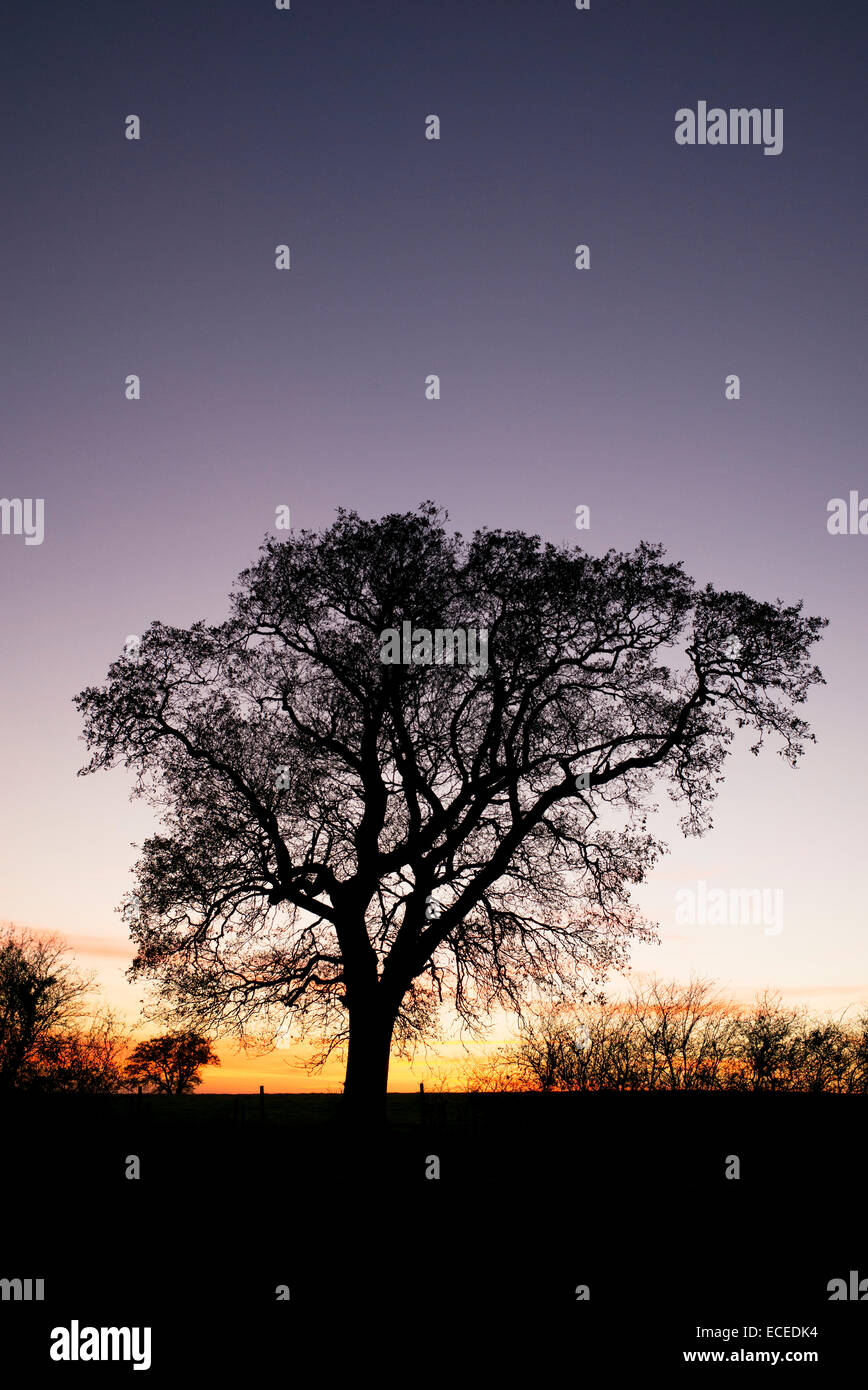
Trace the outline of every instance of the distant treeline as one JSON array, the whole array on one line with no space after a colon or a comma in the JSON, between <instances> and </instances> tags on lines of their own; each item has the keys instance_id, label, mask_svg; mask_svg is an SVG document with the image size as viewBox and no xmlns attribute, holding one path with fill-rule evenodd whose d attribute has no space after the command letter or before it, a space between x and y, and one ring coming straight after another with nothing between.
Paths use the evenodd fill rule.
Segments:
<instances>
[{"instance_id":1,"label":"distant treeline","mask_svg":"<svg viewBox=\"0 0 868 1390\"><path fill-rule=\"evenodd\" d=\"M74 968L71 951L60 938L7 926L0 928L0 1094L21 1091L102 1094L134 1089L161 1091L172 1094L186 1094L200 1084L199 1069L220 1063L206 1037L190 1031L174 1031L133 1044L121 1019L109 1009L94 1003L94 981Z\"/></svg>"},{"instance_id":2,"label":"distant treeline","mask_svg":"<svg viewBox=\"0 0 868 1390\"><path fill-rule=\"evenodd\" d=\"M710 981L694 979L687 984L654 981L636 988L628 999L574 1008L564 1005L540 1008L522 1025L519 1038L468 1069L463 1088L469 1091L683 1090L700 1091L771 1091L861 1093L868 1091L868 1009L855 1017L817 1018L805 1008L785 1007L778 996L766 991L749 1009L719 997Z\"/></svg>"}]
</instances>

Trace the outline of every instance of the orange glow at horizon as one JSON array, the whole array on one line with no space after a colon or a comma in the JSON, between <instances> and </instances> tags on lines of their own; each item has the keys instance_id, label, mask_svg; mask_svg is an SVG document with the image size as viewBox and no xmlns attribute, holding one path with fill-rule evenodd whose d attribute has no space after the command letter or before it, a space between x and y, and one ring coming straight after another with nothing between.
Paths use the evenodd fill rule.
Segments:
<instances>
[{"instance_id":1,"label":"orange glow at horizon","mask_svg":"<svg viewBox=\"0 0 868 1390\"><path fill-rule=\"evenodd\" d=\"M201 1070L202 1084L197 1090L198 1094L257 1093L261 1084L267 1093L341 1093L347 1062L336 1053L321 1069L314 1071L304 1067L305 1052L300 1048L287 1048L259 1054L244 1052L231 1043L217 1041L214 1046L221 1060L220 1067L211 1066ZM451 1089L459 1088L468 1064L505 1043L507 1038L477 1044L441 1043L425 1052L421 1048L413 1060L393 1056L390 1063L388 1088L390 1092L417 1093L421 1081L429 1091L441 1082Z\"/></svg>"},{"instance_id":2,"label":"orange glow at horizon","mask_svg":"<svg viewBox=\"0 0 868 1390\"><path fill-rule=\"evenodd\" d=\"M262 1084L267 1094L341 1093L347 1059L336 1052L318 1072L303 1066L314 1049L296 1044L266 1052L245 1051L229 1039L216 1039L211 1042L220 1057L221 1066L204 1068L198 1094L256 1094ZM141 1005L140 988L127 982L126 971L133 957L129 941L113 935L63 931L19 920L15 925L41 936L58 936L72 949L75 967L94 973L96 989L92 1003L110 1005L121 1016L136 1041L166 1031L166 1027L136 1016ZM413 1060L393 1055L390 1063L388 1091L402 1093L418 1092L420 1081L428 1092L441 1084L452 1090L461 1089L468 1068L517 1037L509 1016L500 1013L492 1022L491 1034L483 1041L440 1040L418 1050ZM794 981L778 990L785 1004L804 1004L816 1015L852 1016L868 1006L868 981L857 976L844 983ZM749 1007L758 996L759 984L749 985L743 980L720 988L724 999ZM627 971L615 981L610 1004L623 1002L622 992L649 972ZM669 977L659 969L653 972L665 982Z\"/></svg>"}]
</instances>

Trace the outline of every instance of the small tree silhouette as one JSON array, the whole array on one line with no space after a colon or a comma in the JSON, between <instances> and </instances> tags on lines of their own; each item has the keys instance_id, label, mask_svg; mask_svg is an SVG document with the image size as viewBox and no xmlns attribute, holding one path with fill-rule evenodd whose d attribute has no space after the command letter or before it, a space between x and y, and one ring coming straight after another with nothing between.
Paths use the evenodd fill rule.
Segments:
<instances>
[{"instance_id":1,"label":"small tree silhouette","mask_svg":"<svg viewBox=\"0 0 868 1390\"><path fill-rule=\"evenodd\" d=\"M124 1070L127 1081L132 1085L139 1085L168 1094L188 1094L202 1083L197 1070L206 1065L221 1065L207 1038L191 1030L180 1033L168 1034L146 1040L136 1046L128 1058Z\"/></svg>"},{"instance_id":2,"label":"small tree silhouette","mask_svg":"<svg viewBox=\"0 0 868 1390\"><path fill-rule=\"evenodd\" d=\"M92 980L80 974L73 966L70 950L58 936L44 937L9 924L0 929L0 1090L38 1085L43 1068L41 1058L48 1041L73 1029L85 1013L85 1000L92 986Z\"/></svg>"}]
</instances>

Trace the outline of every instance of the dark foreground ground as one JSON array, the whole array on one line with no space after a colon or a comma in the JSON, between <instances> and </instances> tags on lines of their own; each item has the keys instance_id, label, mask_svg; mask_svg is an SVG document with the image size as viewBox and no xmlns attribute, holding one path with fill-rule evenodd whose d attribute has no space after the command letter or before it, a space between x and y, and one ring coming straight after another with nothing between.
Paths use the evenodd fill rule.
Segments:
<instances>
[{"instance_id":1,"label":"dark foreground ground","mask_svg":"<svg viewBox=\"0 0 868 1390\"><path fill-rule=\"evenodd\" d=\"M642 1375L707 1375L715 1366L683 1360L685 1351L716 1352L731 1358L778 1352L778 1363L728 1359L715 1368L729 1378L796 1376L823 1385L864 1375L868 1298L829 1301L829 1280L867 1279L865 1098L828 1096L580 1095L391 1096L389 1133L382 1142L349 1138L336 1124L337 1097L265 1096L169 1098L50 1098L2 1110L0 1278L44 1278L44 1302L0 1300L0 1380L14 1386L84 1382L176 1385L195 1377L203 1385L337 1383L465 1383L468 1374L508 1385L526 1382L518 1360L529 1357L541 1385L608 1376L615 1385ZM152 1366L139 1376L129 1364L55 1363L47 1355L54 1326L151 1326ZM124 1176L130 1154L140 1158L141 1178ZM725 1177L730 1155L740 1159L740 1179ZM728 1338L697 1334L697 1328L738 1330Z\"/></svg>"}]
</instances>

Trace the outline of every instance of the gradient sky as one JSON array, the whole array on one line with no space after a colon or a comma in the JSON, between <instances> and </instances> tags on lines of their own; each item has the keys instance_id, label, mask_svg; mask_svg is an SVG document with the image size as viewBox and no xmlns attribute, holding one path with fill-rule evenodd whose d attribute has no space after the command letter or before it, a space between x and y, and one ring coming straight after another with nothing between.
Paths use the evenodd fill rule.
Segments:
<instances>
[{"instance_id":1,"label":"gradient sky","mask_svg":"<svg viewBox=\"0 0 868 1390\"><path fill-rule=\"evenodd\" d=\"M405 0L376 4L295 0L289 13L249 0L43 3L7 15L2 56L2 496L45 498L45 543L0 535L4 667L0 919L64 933L132 1018L142 991L123 981L131 953L117 907L152 819L122 772L75 778L86 756L72 694L101 680L126 639L156 618L175 624L224 618L228 589L287 503L296 527L328 526L340 504L374 517L434 498L459 530L516 526L599 553L659 539L697 581L795 602L832 620L816 655L827 679L806 710L818 738L795 773L770 751L754 760L743 746L730 761L710 835L684 842L667 800L655 825L673 849L635 899L661 927L662 945L635 950L634 969L682 979L697 970L744 999L769 985L822 1011L868 1000L864 883L868 537L827 534L827 500L868 488L865 365L865 10L768 0L716 4L594 1L586 13L567 0ZM784 108L784 149L676 146L674 111L710 104ZM712 887L783 888L785 928L675 926L674 892L702 878ZM339 1085L341 1070L307 1081L280 1059L227 1058L214 1087ZM141 375L142 400L124 400L126 374ZM291 245L292 270L274 269L274 246ZM740 374L741 401L724 400L726 374ZM591 270L574 269L574 246L591 246ZM577 504L591 506L591 530L574 531ZM127 114L141 117L141 141L123 138ZM441 375L441 400L424 399L427 374ZM440 142L423 138L427 114L441 117ZM395 1064L394 1087L426 1077Z\"/></svg>"}]
</instances>

